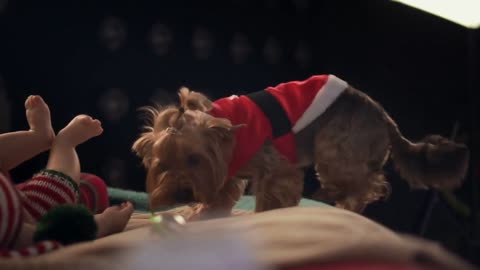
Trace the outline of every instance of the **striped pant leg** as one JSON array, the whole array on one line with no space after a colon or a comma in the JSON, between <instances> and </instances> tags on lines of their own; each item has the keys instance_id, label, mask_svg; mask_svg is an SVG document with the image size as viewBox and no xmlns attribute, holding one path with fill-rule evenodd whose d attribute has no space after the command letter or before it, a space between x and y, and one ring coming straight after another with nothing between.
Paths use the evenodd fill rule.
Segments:
<instances>
[{"instance_id":1,"label":"striped pant leg","mask_svg":"<svg viewBox=\"0 0 480 270\"><path fill-rule=\"evenodd\" d=\"M16 250L0 249L0 258L6 259L7 258L15 258L32 257L41 255L61 248L62 244L56 241L50 240L46 240L34 244L30 246Z\"/></svg>"},{"instance_id":2,"label":"striped pant leg","mask_svg":"<svg viewBox=\"0 0 480 270\"><path fill-rule=\"evenodd\" d=\"M0 249L10 248L14 243L17 237L21 227L23 218L23 210L20 197L18 192L14 185L7 176L0 172Z\"/></svg>"},{"instance_id":3,"label":"striped pant leg","mask_svg":"<svg viewBox=\"0 0 480 270\"><path fill-rule=\"evenodd\" d=\"M51 209L57 206L65 204L76 204L79 196L78 186L76 182L68 176L60 172L51 170L42 170L28 181L16 187L21 191L24 209L37 221Z\"/></svg>"}]
</instances>

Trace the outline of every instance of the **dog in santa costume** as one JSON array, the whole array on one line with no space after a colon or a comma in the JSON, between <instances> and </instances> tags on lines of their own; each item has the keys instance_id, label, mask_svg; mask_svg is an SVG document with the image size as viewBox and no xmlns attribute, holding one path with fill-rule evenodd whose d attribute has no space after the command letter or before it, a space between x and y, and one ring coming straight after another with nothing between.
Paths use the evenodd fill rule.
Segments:
<instances>
[{"instance_id":1,"label":"dog in santa costume","mask_svg":"<svg viewBox=\"0 0 480 270\"><path fill-rule=\"evenodd\" d=\"M388 194L389 187L383 174L382 168L388 159L392 158L400 175L414 188L424 188L453 189L459 186L465 176L469 155L467 147L436 135L434 144L429 136L425 141L412 142L402 136L397 126L381 105L343 80L333 75L315 75L304 80L287 82L245 95L225 97L212 102L203 94L182 88L179 93L181 104L157 108L147 108L152 121L146 125L147 130L133 143L133 149L142 159L147 171L147 191L150 195L150 204L153 208L184 202L199 202L202 214L227 215L243 193L246 179L251 182L256 199L256 212L297 205L302 196L304 175L302 169L313 164L322 187L315 198L334 203L339 207L361 213L368 204Z\"/></svg>"}]
</instances>

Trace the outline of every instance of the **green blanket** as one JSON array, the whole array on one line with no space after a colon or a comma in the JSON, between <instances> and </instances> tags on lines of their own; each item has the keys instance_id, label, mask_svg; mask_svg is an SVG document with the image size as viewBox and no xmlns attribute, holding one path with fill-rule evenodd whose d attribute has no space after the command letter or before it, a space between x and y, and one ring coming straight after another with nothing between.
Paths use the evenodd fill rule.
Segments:
<instances>
[{"instance_id":1,"label":"green blanket","mask_svg":"<svg viewBox=\"0 0 480 270\"><path fill-rule=\"evenodd\" d=\"M110 187L108 189L110 201L111 204L118 204L125 201L130 201L134 203L137 212L148 212L148 198L147 193L143 192L139 192ZM245 195L236 203L235 209L248 210L254 210L255 206L255 198L252 196ZM303 198L300 203L300 206L305 206L309 207L314 206L324 207L329 205L324 203Z\"/></svg>"}]
</instances>

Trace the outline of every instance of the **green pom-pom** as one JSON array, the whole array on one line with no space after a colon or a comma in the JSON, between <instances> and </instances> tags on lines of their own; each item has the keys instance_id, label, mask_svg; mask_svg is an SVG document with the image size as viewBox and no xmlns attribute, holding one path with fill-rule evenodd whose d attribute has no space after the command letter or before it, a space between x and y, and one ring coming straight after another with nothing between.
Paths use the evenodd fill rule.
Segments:
<instances>
[{"instance_id":1,"label":"green pom-pom","mask_svg":"<svg viewBox=\"0 0 480 270\"><path fill-rule=\"evenodd\" d=\"M42 217L38 224L33 240L36 242L44 240L55 240L65 245L86 241L94 240L96 238L97 230L97 225L91 212L85 207L81 205L61 205L50 210L46 215Z\"/></svg>"}]
</instances>

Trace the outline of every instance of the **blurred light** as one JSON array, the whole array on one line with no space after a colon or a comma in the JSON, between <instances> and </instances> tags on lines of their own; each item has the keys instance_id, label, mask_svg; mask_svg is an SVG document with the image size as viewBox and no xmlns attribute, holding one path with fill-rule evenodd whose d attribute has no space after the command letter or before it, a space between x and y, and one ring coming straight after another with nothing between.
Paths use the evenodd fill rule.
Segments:
<instances>
[{"instance_id":1,"label":"blurred light","mask_svg":"<svg viewBox=\"0 0 480 270\"><path fill-rule=\"evenodd\" d=\"M3 133L11 131L11 102L8 96L5 82L2 76L0 74L0 133Z\"/></svg>"},{"instance_id":2,"label":"blurred light","mask_svg":"<svg viewBox=\"0 0 480 270\"><path fill-rule=\"evenodd\" d=\"M155 89L151 97L151 100L153 103L161 106L170 104L178 102L175 99L175 94L168 91L162 88L158 88L156 89Z\"/></svg>"},{"instance_id":3,"label":"blurred light","mask_svg":"<svg viewBox=\"0 0 480 270\"><path fill-rule=\"evenodd\" d=\"M211 32L207 29L203 27L196 27L193 33L192 41L192 45L195 57L202 59L206 59L210 57L213 50L214 44L214 43Z\"/></svg>"},{"instance_id":4,"label":"blurred light","mask_svg":"<svg viewBox=\"0 0 480 270\"><path fill-rule=\"evenodd\" d=\"M0 14L6 11L8 4L8 0L0 0Z\"/></svg>"},{"instance_id":5,"label":"blurred light","mask_svg":"<svg viewBox=\"0 0 480 270\"><path fill-rule=\"evenodd\" d=\"M246 62L252 50L250 43L247 36L245 34L236 32L234 35L231 44L230 48L232 57L235 64L241 64Z\"/></svg>"},{"instance_id":6,"label":"blurred light","mask_svg":"<svg viewBox=\"0 0 480 270\"><path fill-rule=\"evenodd\" d=\"M108 121L113 122L117 122L123 118L127 113L129 109L129 98L123 90L115 88L111 88L104 93L99 99L99 104L98 102L99 109L102 113L104 118Z\"/></svg>"},{"instance_id":7,"label":"blurred light","mask_svg":"<svg viewBox=\"0 0 480 270\"><path fill-rule=\"evenodd\" d=\"M249 6L249 5L248 1L240 0L231 0L231 3L234 9L239 8L248 8Z\"/></svg>"},{"instance_id":8,"label":"blurred light","mask_svg":"<svg viewBox=\"0 0 480 270\"><path fill-rule=\"evenodd\" d=\"M281 1L275 0L264 0L264 5L267 10L272 11L278 10L280 8L279 3Z\"/></svg>"},{"instance_id":9,"label":"blurred light","mask_svg":"<svg viewBox=\"0 0 480 270\"><path fill-rule=\"evenodd\" d=\"M155 23L152 27L150 34L150 43L153 51L156 55L163 56L167 55L170 51L173 39L172 34L172 32L169 27L164 24L159 23Z\"/></svg>"},{"instance_id":10,"label":"blurred light","mask_svg":"<svg viewBox=\"0 0 480 270\"><path fill-rule=\"evenodd\" d=\"M276 38L272 37L268 37L265 42L263 51L265 60L269 64L279 64L281 61L281 57L283 53L280 43Z\"/></svg>"},{"instance_id":11,"label":"blurred light","mask_svg":"<svg viewBox=\"0 0 480 270\"><path fill-rule=\"evenodd\" d=\"M300 68L304 69L309 67L311 63L312 55L312 53L308 44L304 41L299 41L295 49L294 55L294 59L296 63Z\"/></svg>"},{"instance_id":12,"label":"blurred light","mask_svg":"<svg viewBox=\"0 0 480 270\"><path fill-rule=\"evenodd\" d=\"M309 0L293 0L293 3L295 8L298 13L304 13L308 11L310 2Z\"/></svg>"},{"instance_id":13,"label":"blurred light","mask_svg":"<svg viewBox=\"0 0 480 270\"><path fill-rule=\"evenodd\" d=\"M392 0L392 1L401 3L418 9L450 21L468 28L476 29L480 27L480 0Z\"/></svg>"},{"instance_id":14,"label":"blurred light","mask_svg":"<svg viewBox=\"0 0 480 270\"><path fill-rule=\"evenodd\" d=\"M123 46L126 40L127 32L126 26L124 24L121 20L112 16L110 16L105 19L100 28L100 33L99 33L101 41L106 48L113 51L117 50Z\"/></svg>"},{"instance_id":15,"label":"blurred light","mask_svg":"<svg viewBox=\"0 0 480 270\"><path fill-rule=\"evenodd\" d=\"M127 170L126 172L127 165L125 160L118 158L114 157L107 160L102 169L102 172L108 182L108 185L111 186L119 187L119 188L128 186L127 177Z\"/></svg>"},{"instance_id":16,"label":"blurred light","mask_svg":"<svg viewBox=\"0 0 480 270\"><path fill-rule=\"evenodd\" d=\"M186 224L186 222L185 218L181 217L183 216L178 215L174 215L173 218L178 224L182 225Z\"/></svg>"}]
</instances>

